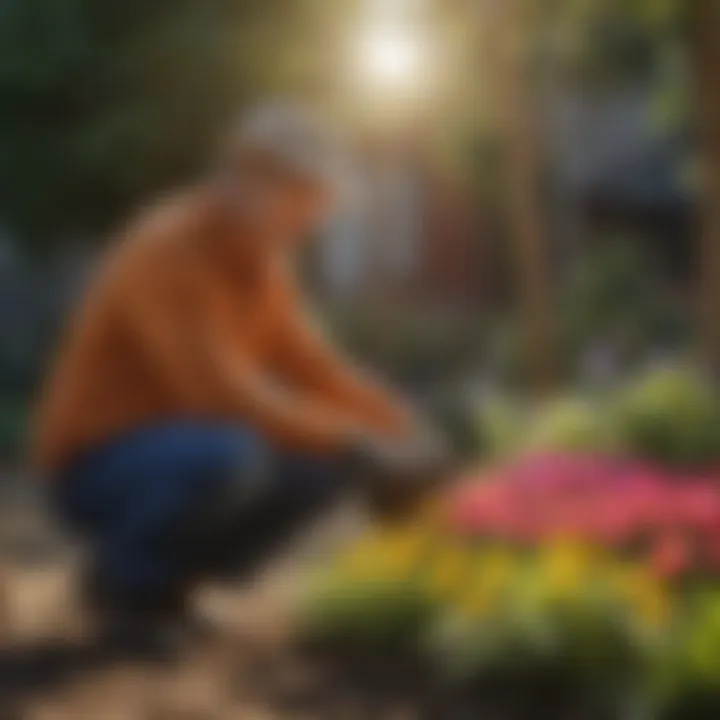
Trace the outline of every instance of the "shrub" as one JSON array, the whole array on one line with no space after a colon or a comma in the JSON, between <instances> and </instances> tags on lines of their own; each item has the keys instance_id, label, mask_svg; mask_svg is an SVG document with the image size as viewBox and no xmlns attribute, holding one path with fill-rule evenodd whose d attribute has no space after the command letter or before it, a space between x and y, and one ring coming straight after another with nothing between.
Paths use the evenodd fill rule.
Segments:
<instances>
[{"instance_id":1,"label":"shrub","mask_svg":"<svg viewBox=\"0 0 720 720\"><path fill-rule=\"evenodd\" d=\"M562 543L549 546L521 562L504 578L504 592L494 594L495 602L462 603L440 618L431 639L431 646L440 668L448 674L451 682L462 684L500 681L517 692L526 692L540 681L550 679L556 689L569 695L581 694L587 703L595 702L600 688L604 699L623 704L629 696L651 695L651 661L661 635L671 618L670 603L665 590L641 570L589 552L584 547ZM478 585L482 586L483 568L478 566Z\"/></svg>"},{"instance_id":2,"label":"shrub","mask_svg":"<svg viewBox=\"0 0 720 720\"><path fill-rule=\"evenodd\" d=\"M716 718L720 701L720 677L718 673L720 666L720 592L715 588L704 590L689 598L683 624L665 656L661 671L661 679L666 701L663 720L712 720Z\"/></svg>"},{"instance_id":3,"label":"shrub","mask_svg":"<svg viewBox=\"0 0 720 720\"><path fill-rule=\"evenodd\" d=\"M365 647L411 648L417 644L420 634L429 621L433 605L427 586L421 580L418 572L429 539L413 525L375 530L346 551L339 554L329 569L313 582L299 610L298 621L301 634L325 642L336 642Z\"/></svg>"},{"instance_id":4,"label":"shrub","mask_svg":"<svg viewBox=\"0 0 720 720\"><path fill-rule=\"evenodd\" d=\"M720 406L717 393L711 383L698 372L678 367L661 369L650 372L633 382L619 394L615 417L628 449L634 454L672 464L689 465L709 464L720 460Z\"/></svg>"},{"instance_id":5,"label":"shrub","mask_svg":"<svg viewBox=\"0 0 720 720\"><path fill-rule=\"evenodd\" d=\"M527 449L534 451L559 451L600 453L605 452L615 452L620 446L620 439L615 427L605 408L598 403L590 400L570 397L549 403L538 410L529 428L527 439L524 444Z\"/></svg>"}]
</instances>

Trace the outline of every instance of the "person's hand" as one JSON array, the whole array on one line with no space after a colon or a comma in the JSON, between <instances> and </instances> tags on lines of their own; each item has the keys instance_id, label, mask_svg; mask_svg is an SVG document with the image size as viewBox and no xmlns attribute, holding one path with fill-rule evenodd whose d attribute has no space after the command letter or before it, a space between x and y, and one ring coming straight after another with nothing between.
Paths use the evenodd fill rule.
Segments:
<instances>
[{"instance_id":1,"label":"person's hand","mask_svg":"<svg viewBox=\"0 0 720 720\"><path fill-rule=\"evenodd\" d=\"M372 504L376 511L386 514L396 514L413 507L428 495L452 474L455 462L442 435L429 425L419 423L413 432L402 440L365 436L358 438L355 445L355 455Z\"/></svg>"},{"instance_id":2,"label":"person's hand","mask_svg":"<svg viewBox=\"0 0 720 720\"><path fill-rule=\"evenodd\" d=\"M409 477L441 473L452 460L446 443L440 434L428 427L417 427L415 432L401 439L370 435L361 435L356 438L353 447L361 467L366 471L374 475L399 480Z\"/></svg>"}]
</instances>

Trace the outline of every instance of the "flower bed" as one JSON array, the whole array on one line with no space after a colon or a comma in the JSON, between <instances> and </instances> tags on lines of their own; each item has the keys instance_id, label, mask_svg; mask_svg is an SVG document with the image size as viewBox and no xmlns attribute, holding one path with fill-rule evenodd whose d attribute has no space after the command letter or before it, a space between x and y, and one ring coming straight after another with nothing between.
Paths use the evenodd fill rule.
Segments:
<instances>
[{"instance_id":1,"label":"flower bed","mask_svg":"<svg viewBox=\"0 0 720 720\"><path fill-rule=\"evenodd\" d=\"M473 717L499 702L504 713L521 699L528 705L521 717L560 716L570 708L580 717L716 718L720 697L720 474L701 468L715 465L714 414L693 377L689 395L677 390L687 380L675 375L672 383L643 380L623 396L623 418L632 418L630 438L669 438L675 442L673 453L629 451L631 444L617 445L615 455L558 451L521 452L495 466L463 476L429 511L402 525L377 527L335 559L315 580L298 619L302 634L337 650L424 667L423 682L450 707L462 697Z\"/></svg>"},{"instance_id":2,"label":"flower bed","mask_svg":"<svg viewBox=\"0 0 720 720\"><path fill-rule=\"evenodd\" d=\"M449 504L453 529L467 536L481 540L496 539L523 546L546 542L558 537L569 537L592 546L607 548L648 565L660 578L672 580L689 575L711 575L720 569L720 482L710 474L670 472L649 464L623 460L557 454L533 457L509 466L484 482L469 482L452 493Z\"/></svg>"},{"instance_id":3,"label":"flower bed","mask_svg":"<svg viewBox=\"0 0 720 720\"><path fill-rule=\"evenodd\" d=\"M335 648L398 658L398 662L422 660L434 670L428 673L441 691L453 694L483 687L483 703L489 694L514 682L521 683L527 697L529 684L543 695L573 688L573 696L595 692L599 681L608 697L593 700L624 697L628 692L650 687L647 670L673 614L673 600L665 585L643 567L571 540L556 540L535 548L496 541L478 543L475 538L444 525L420 524L378 530L341 556L314 585L309 605L304 608L301 624L303 631Z\"/></svg>"}]
</instances>

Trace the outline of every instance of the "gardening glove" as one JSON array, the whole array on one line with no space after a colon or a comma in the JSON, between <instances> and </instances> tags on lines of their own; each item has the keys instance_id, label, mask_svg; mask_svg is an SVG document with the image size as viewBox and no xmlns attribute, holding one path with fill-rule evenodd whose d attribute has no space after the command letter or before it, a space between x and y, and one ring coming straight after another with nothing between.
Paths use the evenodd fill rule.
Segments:
<instances>
[{"instance_id":1,"label":"gardening glove","mask_svg":"<svg viewBox=\"0 0 720 720\"><path fill-rule=\"evenodd\" d=\"M431 426L422 424L407 439L399 441L367 436L359 438L355 448L358 465L361 471L371 506L375 512L383 516L401 515L412 511L451 475L455 461L442 435Z\"/></svg>"}]
</instances>

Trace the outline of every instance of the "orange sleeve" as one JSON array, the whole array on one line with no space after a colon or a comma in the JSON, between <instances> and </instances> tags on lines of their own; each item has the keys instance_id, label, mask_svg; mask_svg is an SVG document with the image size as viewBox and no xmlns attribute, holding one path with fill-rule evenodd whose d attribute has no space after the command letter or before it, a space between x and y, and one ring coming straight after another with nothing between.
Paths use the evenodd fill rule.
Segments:
<instances>
[{"instance_id":1,"label":"orange sleeve","mask_svg":"<svg viewBox=\"0 0 720 720\"><path fill-rule=\"evenodd\" d=\"M123 298L122 308L127 328L134 333L137 343L156 367L158 382L165 383L168 392L195 411L246 423L280 444L313 450L330 450L341 447L352 431L354 423L346 414L317 399L300 397L288 391L255 367L235 341L237 327L223 297L217 293L211 281L203 276L202 268L175 272L165 267L162 273L146 273L139 267L133 275L132 285Z\"/></svg>"},{"instance_id":2,"label":"orange sleeve","mask_svg":"<svg viewBox=\"0 0 720 720\"><path fill-rule=\"evenodd\" d=\"M295 387L316 397L321 398L353 417L368 430L387 435L400 435L408 432L412 424L412 413L409 407L376 379L360 369L331 343L310 312L304 309L300 294L291 278L286 276L279 291L278 308L278 322L276 329L274 363L280 375Z\"/></svg>"}]
</instances>

